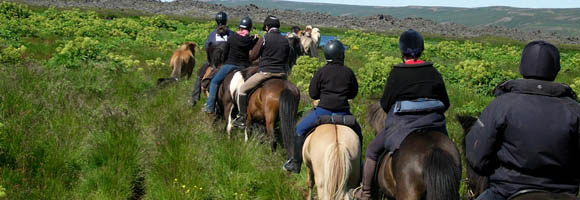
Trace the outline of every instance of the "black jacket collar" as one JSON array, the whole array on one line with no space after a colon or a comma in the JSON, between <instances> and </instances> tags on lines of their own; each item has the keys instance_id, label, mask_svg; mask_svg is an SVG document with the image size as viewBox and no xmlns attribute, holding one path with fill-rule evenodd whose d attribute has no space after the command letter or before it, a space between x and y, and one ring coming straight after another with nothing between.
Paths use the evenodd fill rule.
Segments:
<instances>
[{"instance_id":1,"label":"black jacket collar","mask_svg":"<svg viewBox=\"0 0 580 200\"><path fill-rule=\"evenodd\" d=\"M409 64L401 63L394 66L396 67L422 67L433 66L433 63L431 62L423 62L425 63L417 64Z\"/></svg>"},{"instance_id":2,"label":"black jacket collar","mask_svg":"<svg viewBox=\"0 0 580 200\"><path fill-rule=\"evenodd\" d=\"M529 94L546 96L555 97L568 97L577 100L577 96L572 89L568 86L563 84L550 81L539 80L533 79L519 79L507 81L497 87L494 91L495 96L499 96L508 93L514 93Z\"/></svg>"}]
</instances>

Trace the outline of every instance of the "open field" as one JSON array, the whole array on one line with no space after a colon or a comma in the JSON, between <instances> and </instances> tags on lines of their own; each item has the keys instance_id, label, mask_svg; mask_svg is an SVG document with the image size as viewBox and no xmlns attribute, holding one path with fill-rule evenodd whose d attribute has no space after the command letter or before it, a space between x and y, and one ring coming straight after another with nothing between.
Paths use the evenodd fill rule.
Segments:
<instances>
[{"instance_id":1,"label":"open field","mask_svg":"<svg viewBox=\"0 0 580 200\"><path fill-rule=\"evenodd\" d=\"M200 112L200 104L192 108L187 102L194 84L194 80L185 80L161 89L155 86L156 79L170 75L169 59L174 49L184 41L193 41L201 46L214 25L212 21L195 21L164 16L141 16L113 11L67 10L38 7L30 8L20 4L0 3L0 197L4 188L6 199L302 199L306 190L306 176L289 174L280 169L286 158L282 150L271 154L268 145L261 143L263 134L255 134L250 142L244 143L241 131L230 140L225 136L223 123L212 123L212 118ZM474 41L454 40L449 38L427 37L425 59L436 62L445 79L452 106L447 113L450 136L458 145L463 133L453 117L457 113L474 114L479 112L494 98L489 95L494 86L508 79L518 77L518 64L523 44L494 42L496 38ZM323 34L339 36L351 48L347 53L347 65L353 68L359 80L360 94L354 101L351 109L363 126L366 146L373 138L373 134L365 121L366 107L380 95L390 68L399 61L397 36L387 34L335 29L322 29ZM580 92L580 52L577 46L567 46L561 49L563 69L557 81L574 85L575 91ZM290 78L301 87L303 95L313 71L320 67L323 59L301 57ZM305 111L311 108L309 100L303 96L300 110ZM198 67L206 58L202 48L196 55Z\"/></svg>"}]
</instances>

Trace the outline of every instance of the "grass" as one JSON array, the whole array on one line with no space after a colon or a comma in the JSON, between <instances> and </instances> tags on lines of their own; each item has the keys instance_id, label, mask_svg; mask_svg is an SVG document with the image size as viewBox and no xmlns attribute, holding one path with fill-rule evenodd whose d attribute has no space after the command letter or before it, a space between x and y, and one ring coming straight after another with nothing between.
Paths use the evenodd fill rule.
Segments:
<instances>
[{"instance_id":1,"label":"grass","mask_svg":"<svg viewBox=\"0 0 580 200\"><path fill-rule=\"evenodd\" d=\"M21 64L0 65L0 186L6 189L7 199L250 199L302 199L306 191L306 173L298 175L289 174L280 169L286 158L282 150L272 153L269 146L263 143L263 134L254 134L249 142L244 142L242 133L237 130L231 140L225 134L223 122L214 122L212 118L200 112L201 103L192 108L188 103L195 80L186 80L161 88L154 85L157 78L169 76L170 70L166 67L145 67L141 70L131 70L125 73L113 72L99 66L70 69L46 66L47 61L68 38L44 37L25 37L21 41L28 49ZM447 113L450 138L458 144L463 138L461 128L454 118L455 113L474 114L482 107L488 104L493 98L476 94L459 84L447 84L452 106ZM167 63L172 52L144 46L124 46L119 51L124 51L141 61L158 58ZM352 104L352 110L363 127L365 148L375 136L366 122L366 107L377 100L372 98L357 97ZM357 69L365 64L364 52L348 52L347 65ZM102 16L135 17L140 15L113 11L100 11ZM580 74L577 70L561 75L560 80L567 82ZM205 53L201 51L196 56L198 69L205 59ZM322 29L329 34L342 34L345 30L333 29ZM308 110L310 101L304 97L300 109ZM167 33L164 37L171 39L183 37L174 33ZM457 63L457 60L434 60L440 63ZM428 43L445 39L428 36ZM507 70L517 70L517 66L506 66Z\"/></svg>"}]
</instances>

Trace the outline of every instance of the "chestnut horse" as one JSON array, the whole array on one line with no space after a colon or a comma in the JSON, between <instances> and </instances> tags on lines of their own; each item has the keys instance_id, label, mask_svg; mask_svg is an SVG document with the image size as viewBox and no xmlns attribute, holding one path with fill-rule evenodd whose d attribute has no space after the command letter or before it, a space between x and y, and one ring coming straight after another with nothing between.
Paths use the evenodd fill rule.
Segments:
<instances>
[{"instance_id":1,"label":"chestnut horse","mask_svg":"<svg viewBox=\"0 0 580 200\"><path fill-rule=\"evenodd\" d=\"M195 54L197 50L197 44L193 42L186 42L178 48L173 54L170 61L170 65L172 68L171 78L159 78L157 84L159 85L163 84L167 82L174 82L178 80L178 79L187 75L188 80L191 76L196 63L195 58Z\"/></svg>"},{"instance_id":2,"label":"chestnut horse","mask_svg":"<svg viewBox=\"0 0 580 200\"><path fill-rule=\"evenodd\" d=\"M376 181L379 188L382 193L389 198L412 200L424 199L431 200L460 200L459 191L461 176L461 159L456 145L443 133L426 129L422 130L416 131L405 138L396 152L391 155L387 155L380 161L376 176ZM375 135L384 129L386 114L378 103L369 107L368 121L375 131Z\"/></svg>"},{"instance_id":3,"label":"chestnut horse","mask_svg":"<svg viewBox=\"0 0 580 200\"><path fill-rule=\"evenodd\" d=\"M489 177L480 175L475 171L468 161L467 166L467 174L468 198L471 199L475 199L489 187ZM536 190L525 190L517 193L509 197L508 200L527 200L525 199L546 200L577 200L578 198L568 194L558 193L551 193L546 191ZM475 117L469 116L455 116L461 125L464 130L464 135L467 136L472 126L479 120ZM464 136L463 143L463 152L465 155L465 138Z\"/></svg>"},{"instance_id":4,"label":"chestnut horse","mask_svg":"<svg viewBox=\"0 0 580 200\"><path fill-rule=\"evenodd\" d=\"M312 194L315 183L317 185L318 199L328 200L332 199L334 200L345 199L349 190L357 187L360 181L361 153L361 147L358 136L351 128L343 125L327 124L319 126L306 138L302 152L305 164L308 170L308 199L312 199Z\"/></svg>"}]
</instances>

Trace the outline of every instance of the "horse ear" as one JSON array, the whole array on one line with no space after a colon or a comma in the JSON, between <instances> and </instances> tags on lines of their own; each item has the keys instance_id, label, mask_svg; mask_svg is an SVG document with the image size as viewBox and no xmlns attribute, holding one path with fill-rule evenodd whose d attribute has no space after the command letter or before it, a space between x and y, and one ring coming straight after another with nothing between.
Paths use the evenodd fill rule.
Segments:
<instances>
[{"instance_id":1,"label":"horse ear","mask_svg":"<svg viewBox=\"0 0 580 200\"><path fill-rule=\"evenodd\" d=\"M459 122L463 129L466 134L470 131L472 126L477 122L478 118L472 116L462 115L456 115L456 118Z\"/></svg>"}]
</instances>

